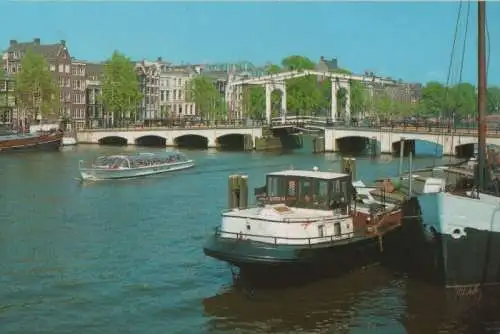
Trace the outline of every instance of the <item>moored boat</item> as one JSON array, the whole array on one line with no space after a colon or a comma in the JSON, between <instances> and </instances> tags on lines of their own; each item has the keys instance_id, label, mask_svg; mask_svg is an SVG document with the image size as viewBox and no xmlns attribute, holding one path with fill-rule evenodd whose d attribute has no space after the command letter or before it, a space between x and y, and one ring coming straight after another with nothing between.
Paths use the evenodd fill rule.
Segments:
<instances>
[{"instance_id":1,"label":"moored boat","mask_svg":"<svg viewBox=\"0 0 500 334\"><path fill-rule=\"evenodd\" d=\"M268 174L265 186L257 189L259 201L258 206L231 205L230 209L223 212L221 224L208 239L204 247L204 254L239 268L239 276L258 284L279 283L309 280L342 273L358 267L375 263L391 253L398 253L399 235L403 213L399 204L376 200L370 193L378 188L366 187L359 181L354 187L350 173L319 172L316 168L314 171L300 170L287 170ZM235 196L246 203L245 187L240 187L230 198Z\"/></svg>"},{"instance_id":2,"label":"moored boat","mask_svg":"<svg viewBox=\"0 0 500 334\"><path fill-rule=\"evenodd\" d=\"M56 131L33 133L21 133L21 134L13 132L7 129L0 129L0 153L26 151L57 151L61 145L63 135L61 131Z\"/></svg>"},{"instance_id":3,"label":"moored boat","mask_svg":"<svg viewBox=\"0 0 500 334\"><path fill-rule=\"evenodd\" d=\"M115 179L130 178L152 175L186 169L194 166L194 161L183 154L179 152L164 152L162 153L146 153L126 154L103 156L97 157L90 166L86 167L84 161L79 161L79 169L82 180L90 180L94 181Z\"/></svg>"},{"instance_id":4,"label":"moored boat","mask_svg":"<svg viewBox=\"0 0 500 334\"><path fill-rule=\"evenodd\" d=\"M500 150L486 144L487 133L486 128L487 82L486 63L486 1L478 1L478 96L477 101L478 123L478 139L473 158L462 165L437 167L432 171L443 174L435 179L446 185L422 192L418 197L421 214L424 250L421 255L418 263L426 268L420 272L430 273L426 277L434 280L441 286L475 291L478 287L493 286L500 287L500 217L499 213L500 191Z\"/></svg>"}]
</instances>

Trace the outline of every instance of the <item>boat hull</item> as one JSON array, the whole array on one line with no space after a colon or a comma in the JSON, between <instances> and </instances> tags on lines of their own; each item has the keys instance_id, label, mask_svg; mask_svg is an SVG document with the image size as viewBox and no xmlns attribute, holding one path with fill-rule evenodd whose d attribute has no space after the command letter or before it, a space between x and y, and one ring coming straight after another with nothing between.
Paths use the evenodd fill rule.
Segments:
<instances>
[{"instance_id":1,"label":"boat hull","mask_svg":"<svg viewBox=\"0 0 500 334\"><path fill-rule=\"evenodd\" d=\"M257 285L266 285L266 286L302 283L327 277L338 276L355 269L380 262L398 255L401 229L398 227L387 233L382 240L382 246L378 237L362 237L329 243L306 245L292 245L280 244L276 245L249 240L221 237L216 234L210 237L204 246L205 255L228 263L239 268L240 277Z\"/></svg>"},{"instance_id":2,"label":"boat hull","mask_svg":"<svg viewBox=\"0 0 500 334\"><path fill-rule=\"evenodd\" d=\"M7 138L0 140L0 153L14 152L37 151L56 151L60 148L62 140L62 134L51 134L47 135L37 135L15 136L8 136L11 138Z\"/></svg>"},{"instance_id":3,"label":"boat hull","mask_svg":"<svg viewBox=\"0 0 500 334\"><path fill-rule=\"evenodd\" d=\"M148 176L170 172L177 171L194 167L194 161L189 160L183 162L138 168L122 169L96 168L80 168L80 173L82 180L96 181L103 180L123 179Z\"/></svg>"},{"instance_id":4,"label":"boat hull","mask_svg":"<svg viewBox=\"0 0 500 334\"><path fill-rule=\"evenodd\" d=\"M419 200L422 213L422 241L425 249L419 262L423 268L421 272L426 274L423 278L433 280L440 285L451 288L472 287L480 284L485 285L500 285L500 210L498 198L486 195L481 195L481 200L442 192L441 193L420 195Z\"/></svg>"}]
</instances>

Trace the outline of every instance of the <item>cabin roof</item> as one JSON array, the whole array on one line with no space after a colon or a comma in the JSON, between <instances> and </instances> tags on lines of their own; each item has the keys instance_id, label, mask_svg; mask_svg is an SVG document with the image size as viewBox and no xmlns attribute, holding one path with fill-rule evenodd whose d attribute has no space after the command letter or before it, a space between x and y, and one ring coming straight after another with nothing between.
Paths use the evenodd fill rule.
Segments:
<instances>
[{"instance_id":1,"label":"cabin roof","mask_svg":"<svg viewBox=\"0 0 500 334\"><path fill-rule=\"evenodd\" d=\"M164 152L154 153L144 152L129 154L119 154L104 156L97 157L97 159L121 159L133 161L136 160L146 160L163 159L167 158L171 156L177 156L177 155L181 156L186 157L183 153L174 151Z\"/></svg>"},{"instance_id":2,"label":"cabin roof","mask_svg":"<svg viewBox=\"0 0 500 334\"><path fill-rule=\"evenodd\" d=\"M311 171L305 170L285 170L283 171L275 172L267 174L270 176L292 176L309 178L326 179L330 180L342 178L348 176L348 174L329 172L316 171L312 170Z\"/></svg>"}]
</instances>

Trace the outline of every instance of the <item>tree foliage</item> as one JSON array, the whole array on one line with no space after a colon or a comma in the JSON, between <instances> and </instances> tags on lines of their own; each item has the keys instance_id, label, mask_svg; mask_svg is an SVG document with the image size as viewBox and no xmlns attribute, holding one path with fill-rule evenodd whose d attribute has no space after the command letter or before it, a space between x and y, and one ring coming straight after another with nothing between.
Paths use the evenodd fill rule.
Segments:
<instances>
[{"instance_id":1,"label":"tree foliage","mask_svg":"<svg viewBox=\"0 0 500 334\"><path fill-rule=\"evenodd\" d=\"M59 103L59 88L52 75L49 70L49 66L44 56L28 49L21 61L21 69L15 77L15 92L17 104L22 111L26 113L26 117L34 118L57 114Z\"/></svg>"},{"instance_id":2,"label":"tree foliage","mask_svg":"<svg viewBox=\"0 0 500 334\"><path fill-rule=\"evenodd\" d=\"M208 76L202 75L193 78L189 83L187 97L188 101L196 104L198 115L205 119L216 120L224 118L227 116L227 105L225 99L214 84L213 79Z\"/></svg>"},{"instance_id":3,"label":"tree foliage","mask_svg":"<svg viewBox=\"0 0 500 334\"><path fill-rule=\"evenodd\" d=\"M139 83L133 62L122 53L115 51L110 58L105 63L102 79L102 93L101 97L104 104L109 111L113 113L115 119L129 119L133 117L137 111L137 106L143 97L140 88Z\"/></svg>"},{"instance_id":4,"label":"tree foliage","mask_svg":"<svg viewBox=\"0 0 500 334\"><path fill-rule=\"evenodd\" d=\"M352 115L372 113L381 118L396 118L420 115L426 117L447 116L453 114L459 118L465 118L473 115L477 112L476 107L477 99L476 88L468 83L462 83L454 86L446 87L441 83L434 81L429 82L421 88L420 103L406 103L395 100L387 91L375 92L372 96L369 90L365 88L361 82L354 81L350 82L350 106ZM306 115L320 111L329 114L331 103L331 80L327 78L319 78L311 76L293 79L286 82L288 112ZM243 105L244 111L247 115L260 118L264 116L265 106L265 87L249 86L244 88L243 99ZM296 54L283 59L280 66L273 64L267 64L267 73L271 74L295 70L313 70L316 66L310 59ZM488 92L488 113L500 113L500 87L489 87ZM345 113L346 101L346 92L343 88L338 90L337 97L337 115L342 118ZM279 94L272 94L272 107L273 115L276 116L276 107L279 103ZM352 74L348 69L336 69L335 72L345 74Z\"/></svg>"},{"instance_id":5,"label":"tree foliage","mask_svg":"<svg viewBox=\"0 0 500 334\"><path fill-rule=\"evenodd\" d=\"M487 106L489 115L490 114L500 114L500 87L495 86L489 88L487 93L488 95L488 104Z\"/></svg>"},{"instance_id":6,"label":"tree foliage","mask_svg":"<svg viewBox=\"0 0 500 334\"><path fill-rule=\"evenodd\" d=\"M477 96L476 87L469 83L461 83L453 86L447 87L438 82L428 82L422 89L420 103L417 111L420 115L425 116L437 117L442 116L446 117L454 114L458 119L463 118L474 117L477 112ZM500 88L494 86L488 88L487 97L487 110L489 114L500 113Z\"/></svg>"}]
</instances>

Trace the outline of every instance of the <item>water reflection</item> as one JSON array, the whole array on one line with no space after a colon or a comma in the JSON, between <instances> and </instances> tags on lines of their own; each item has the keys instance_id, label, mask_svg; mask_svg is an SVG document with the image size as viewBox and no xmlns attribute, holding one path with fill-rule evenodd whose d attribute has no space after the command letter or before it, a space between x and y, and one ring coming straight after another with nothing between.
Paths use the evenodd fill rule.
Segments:
<instances>
[{"instance_id":1,"label":"water reflection","mask_svg":"<svg viewBox=\"0 0 500 334\"><path fill-rule=\"evenodd\" d=\"M466 295L459 296L456 291L437 287L433 285L411 280L407 284L405 295L405 299L408 307L404 322L407 332L416 334L425 333L498 333L498 316L500 309L500 301L498 291L494 291L490 290L481 294L465 296ZM497 327L496 331L491 331L493 327Z\"/></svg>"},{"instance_id":2,"label":"water reflection","mask_svg":"<svg viewBox=\"0 0 500 334\"><path fill-rule=\"evenodd\" d=\"M304 287L281 290L258 290L253 295L231 287L223 289L218 295L203 299L205 316L209 317L207 324L208 332L215 333L233 332L237 328L239 333L305 333L407 333L411 334L434 333L475 333L499 333L500 325L499 313L500 309L500 299L497 293L494 298L489 292L479 300L476 296L460 297L454 292L404 277L386 270L379 266L357 271L341 278L322 281Z\"/></svg>"},{"instance_id":3,"label":"water reflection","mask_svg":"<svg viewBox=\"0 0 500 334\"><path fill-rule=\"evenodd\" d=\"M209 332L233 332L236 327L244 333L266 332L281 333L325 332L330 331L337 333L347 333L354 329L372 331L377 328L384 327L387 332L401 332L403 329L398 319L390 319L389 314L404 314L406 306L399 292L403 283L401 279L377 266L353 272L341 278L321 281L304 287L281 290L257 290L251 296L239 290L228 288L215 296L204 299L203 303L205 314L210 317L209 324Z\"/></svg>"}]
</instances>

